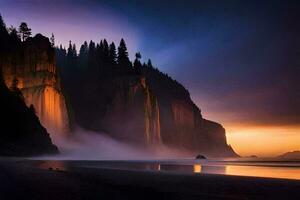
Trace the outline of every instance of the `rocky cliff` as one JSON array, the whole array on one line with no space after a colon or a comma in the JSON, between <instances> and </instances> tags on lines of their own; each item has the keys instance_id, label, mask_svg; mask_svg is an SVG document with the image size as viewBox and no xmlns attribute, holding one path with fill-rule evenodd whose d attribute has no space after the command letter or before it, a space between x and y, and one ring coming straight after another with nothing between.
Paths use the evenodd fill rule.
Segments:
<instances>
[{"instance_id":1,"label":"rocky cliff","mask_svg":"<svg viewBox=\"0 0 300 200\"><path fill-rule=\"evenodd\" d=\"M77 124L84 127L85 129L103 132L117 139L144 146L151 146L157 144L161 144L173 147L179 149L188 150L196 154L200 153L209 156L237 156L226 141L225 129L219 124L202 118L200 109L192 102L189 92L180 84L165 74L156 69L150 64L146 64L142 65L140 61L141 56L137 53L136 58L133 64L129 61L128 54L124 40L121 40L117 55L113 43L109 47L105 39L98 44L91 41L89 45L86 43L81 46L79 56L76 52L74 46L70 43L68 51L62 48L57 49L57 61L61 71L63 84L69 97L74 113Z\"/></svg>"},{"instance_id":2,"label":"rocky cliff","mask_svg":"<svg viewBox=\"0 0 300 200\"><path fill-rule=\"evenodd\" d=\"M145 66L141 69L145 77L146 77L147 83L155 95L158 101L160 112L160 117L161 137L164 144L179 148L186 149L204 154L208 156L227 157L238 156L228 144L227 146L225 130L220 124L207 120L202 117L200 109L192 102L189 93L181 84L150 66Z\"/></svg>"},{"instance_id":3,"label":"rocky cliff","mask_svg":"<svg viewBox=\"0 0 300 200\"><path fill-rule=\"evenodd\" d=\"M57 73L55 61L55 55L54 50L51 46L48 38L47 38L39 34L34 37L28 39L24 42L18 45L13 52L8 53L3 60L1 60L3 76L7 87L12 89L14 87L20 89L24 97L27 106L33 105L41 122L53 136L56 134L66 134L69 128L69 124L68 114L64 97L61 90L60 84L60 80Z\"/></svg>"}]
</instances>

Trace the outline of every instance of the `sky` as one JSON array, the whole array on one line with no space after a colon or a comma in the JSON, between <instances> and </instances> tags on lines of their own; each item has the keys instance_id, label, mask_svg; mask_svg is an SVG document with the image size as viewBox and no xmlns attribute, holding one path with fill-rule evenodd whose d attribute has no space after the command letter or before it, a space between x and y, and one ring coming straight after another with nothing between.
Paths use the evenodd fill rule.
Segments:
<instances>
[{"instance_id":1,"label":"sky","mask_svg":"<svg viewBox=\"0 0 300 200\"><path fill-rule=\"evenodd\" d=\"M300 3L296 1L272 1L196 0L174 1L154 0L97 0L0 0L0 12L8 25L18 26L21 21L26 21L32 29L33 33L41 33L49 37L53 32L56 39L56 44L68 45L69 39L78 46L85 40L93 40L98 42L103 38L118 43L121 37L125 39L132 59L135 52L140 51L144 60L151 58L154 65L180 82L189 90L192 98L202 111L203 117L219 122L224 126L227 132L227 141L240 155L274 156L289 151L300 150L300 28L299 24L300 14Z\"/></svg>"}]
</instances>

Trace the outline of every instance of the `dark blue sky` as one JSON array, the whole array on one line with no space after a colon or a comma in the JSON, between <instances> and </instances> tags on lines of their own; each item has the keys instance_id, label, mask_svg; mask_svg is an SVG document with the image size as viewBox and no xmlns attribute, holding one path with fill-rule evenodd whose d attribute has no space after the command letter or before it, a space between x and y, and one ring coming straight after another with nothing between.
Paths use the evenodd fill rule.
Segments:
<instances>
[{"instance_id":1,"label":"dark blue sky","mask_svg":"<svg viewBox=\"0 0 300 200\"><path fill-rule=\"evenodd\" d=\"M26 21L32 28L34 33L40 32L48 36L54 31L56 42L66 45L70 39L78 45L85 40L93 40L98 41L104 37L117 42L123 36L127 42L131 55L140 50L144 59L151 58L155 66L177 79L189 90L193 99L202 110L204 116L225 124L288 125L298 126L300 122L300 78L300 33L299 26L300 14L299 3L295 1L214 1L188 0L176 1L151 0L147 1L139 0L124 1L110 0L103 1L89 0L82 1L52 0L0 0L0 10L8 26L12 24L16 26L22 21Z\"/></svg>"}]
</instances>

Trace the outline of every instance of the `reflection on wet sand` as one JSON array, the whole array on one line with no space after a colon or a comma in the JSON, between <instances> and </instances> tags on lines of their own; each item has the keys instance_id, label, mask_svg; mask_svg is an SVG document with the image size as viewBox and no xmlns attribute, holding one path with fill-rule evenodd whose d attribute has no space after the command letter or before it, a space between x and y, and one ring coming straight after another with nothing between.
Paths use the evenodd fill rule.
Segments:
<instances>
[{"instance_id":1,"label":"reflection on wet sand","mask_svg":"<svg viewBox=\"0 0 300 200\"><path fill-rule=\"evenodd\" d=\"M200 164L195 164L194 167L194 173L201 173L201 168L202 168Z\"/></svg>"},{"instance_id":2,"label":"reflection on wet sand","mask_svg":"<svg viewBox=\"0 0 300 200\"><path fill-rule=\"evenodd\" d=\"M66 161L62 161L58 160L56 161L37 161L36 166L37 166L42 169L56 170L65 171L67 170L67 163Z\"/></svg>"},{"instance_id":3,"label":"reflection on wet sand","mask_svg":"<svg viewBox=\"0 0 300 200\"><path fill-rule=\"evenodd\" d=\"M202 168L202 173L209 174L225 174L226 170L226 167L223 165L203 165Z\"/></svg>"},{"instance_id":4,"label":"reflection on wet sand","mask_svg":"<svg viewBox=\"0 0 300 200\"><path fill-rule=\"evenodd\" d=\"M276 178L280 178L291 179L300 180L300 168L296 167L272 167L262 166L264 167L258 166L238 166L228 165L230 166L226 166L226 175L231 175L248 176L263 177Z\"/></svg>"},{"instance_id":5,"label":"reflection on wet sand","mask_svg":"<svg viewBox=\"0 0 300 200\"><path fill-rule=\"evenodd\" d=\"M276 178L280 178L300 180L300 167L294 166L287 167L286 165L280 166L268 166L258 165L256 166L252 164L247 166L244 162L243 165L218 163L211 163L207 162L205 163L185 164L160 162L156 161L150 162L111 161L62 161L58 160L56 161L36 161L35 167L36 166L43 169L57 170L62 171L70 170L72 166L73 167L86 168L105 168L110 169L131 170L160 171L182 173L212 174L234 175L243 176L263 177Z\"/></svg>"}]
</instances>

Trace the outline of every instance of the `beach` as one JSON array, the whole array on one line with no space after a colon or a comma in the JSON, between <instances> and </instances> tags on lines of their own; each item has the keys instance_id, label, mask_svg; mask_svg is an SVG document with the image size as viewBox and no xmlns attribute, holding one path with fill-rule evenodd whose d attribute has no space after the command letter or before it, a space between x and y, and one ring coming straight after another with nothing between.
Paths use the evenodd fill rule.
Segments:
<instances>
[{"instance_id":1,"label":"beach","mask_svg":"<svg viewBox=\"0 0 300 200\"><path fill-rule=\"evenodd\" d=\"M0 161L0 192L3 200L18 199L74 199L152 199L150 200L159 199L300 199L300 181L296 180L265 178L234 176L207 174L189 174L174 172L165 172L115 169L74 167L67 170L52 168L38 168L31 163L34 161Z\"/></svg>"}]
</instances>

